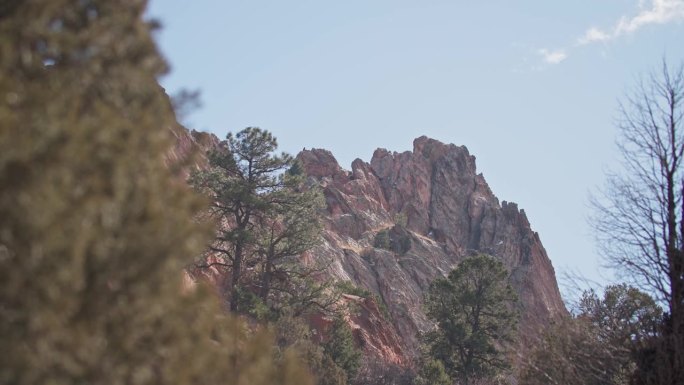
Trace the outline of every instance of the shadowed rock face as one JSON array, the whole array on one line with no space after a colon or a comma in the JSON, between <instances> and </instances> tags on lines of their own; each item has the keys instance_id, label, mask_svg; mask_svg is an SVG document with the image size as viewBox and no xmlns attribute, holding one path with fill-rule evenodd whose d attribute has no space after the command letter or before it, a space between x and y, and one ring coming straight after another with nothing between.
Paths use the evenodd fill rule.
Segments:
<instances>
[{"instance_id":1,"label":"shadowed rock face","mask_svg":"<svg viewBox=\"0 0 684 385\"><path fill-rule=\"evenodd\" d=\"M511 272L510 281L520 295L522 315L520 331L524 341L534 338L542 327L566 313L557 285L554 270L537 233L532 231L525 213L513 203L500 202L492 192L481 174L476 173L475 159L464 146L448 145L426 137L415 139L413 152L391 153L383 149L376 150L369 164L358 159L353 162L351 172L342 169L329 151L317 149L303 151L297 157L311 182L321 185L326 199L328 214L325 219L324 243L306 256L330 264L329 273L333 279L350 281L377 294L389 310L390 320L379 320L374 316L372 326L362 320L357 321L357 328L375 328L363 331L366 352L394 352L387 360L406 364L408 358L416 354L419 344L417 334L432 327L422 309L422 298L431 281L446 274L466 256L477 253L486 253L500 258ZM397 342L400 346L385 346Z\"/></svg>"}]
</instances>

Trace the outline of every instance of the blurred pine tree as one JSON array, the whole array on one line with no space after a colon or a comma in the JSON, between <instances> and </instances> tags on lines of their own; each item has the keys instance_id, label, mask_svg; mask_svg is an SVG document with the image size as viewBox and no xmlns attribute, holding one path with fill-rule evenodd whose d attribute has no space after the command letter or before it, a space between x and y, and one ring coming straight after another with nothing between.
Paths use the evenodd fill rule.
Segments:
<instances>
[{"instance_id":1,"label":"blurred pine tree","mask_svg":"<svg viewBox=\"0 0 684 385\"><path fill-rule=\"evenodd\" d=\"M209 233L192 221L203 202L182 185L165 164L164 157L171 144L169 127L175 124L170 102L156 81L167 69L149 33L155 24L143 21L145 0L29 0L0 7L0 349L0 384L309 384L308 376L289 353L276 361L269 336L252 332L236 319L219 316L218 308L202 290L181 294L181 268L203 248Z\"/></svg>"}]
</instances>

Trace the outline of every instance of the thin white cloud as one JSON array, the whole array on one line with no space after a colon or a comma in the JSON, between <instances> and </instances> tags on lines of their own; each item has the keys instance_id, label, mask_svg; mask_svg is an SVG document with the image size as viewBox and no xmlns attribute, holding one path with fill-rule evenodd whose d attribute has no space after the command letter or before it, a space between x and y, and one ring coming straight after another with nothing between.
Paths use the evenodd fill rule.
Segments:
<instances>
[{"instance_id":1,"label":"thin white cloud","mask_svg":"<svg viewBox=\"0 0 684 385\"><path fill-rule=\"evenodd\" d=\"M545 63L550 64L558 64L566 59L568 55L563 49L556 50L540 49L536 52L541 55Z\"/></svg>"},{"instance_id":2,"label":"thin white cloud","mask_svg":"<svg viewBox=\"0 0 684 385\"><path fill-rule=\"evenodd\" d=\"M545 64L552 65L561 63L568 58L571 51L581 46L597 43L607 43L626 35L635 33L641 29L650 25L661 25L676 22L680 22L684 21L684 0L639 0L638 5L638 11L636 15L630 16L624 15L610 28L606 29L597 27L592 27L587 29L582 36L577 39L574 45L568 47L550 50L551 49L540 49L536 51Z\"/></svg>"},{"instance_id":3,"label":"thin white cloud","mask_svg":"<svg viewBox=\"0 0 684 385\"><path fill-rule=\"evenodd\" d=\"M651 9L644 10L634 17L630 19L622 18L616 27L615 32L618 36L621 34L633 32L644 26L651 24L666 24L671 22L684 20L684 0L653 0Z\"/></svg>"},{"instance_id":4,"label":"thin white cloud","mask_svg":"<svg viewBox=\"0 0 684 385\"><path fill-rule=\"evenodd\" d=\"M605 30L594 27L588 29L582 37L577 40L578 45L584 45L599 42L605 42L616 39L627 34L633 33L646 26L656 24L665 24L684 20L684 0L652 0L648 3L644 0L640 0L639 5L640 11L637 15L630 17L626 16L622 16L616 24L609 30Z\"/></svg>"},{"instance_id":5,"label":"thin white cloud","mask_svg":"<svg viewBox=\"0 0 684 385\"><path fill-rule=\"evenodd\" d=\"M596 42L604 42L610 40L612 36L605 32L597 28L593 27L588 29L582 37L578 39L578 45L584 45Z\"/></svg>"}]
</instances>

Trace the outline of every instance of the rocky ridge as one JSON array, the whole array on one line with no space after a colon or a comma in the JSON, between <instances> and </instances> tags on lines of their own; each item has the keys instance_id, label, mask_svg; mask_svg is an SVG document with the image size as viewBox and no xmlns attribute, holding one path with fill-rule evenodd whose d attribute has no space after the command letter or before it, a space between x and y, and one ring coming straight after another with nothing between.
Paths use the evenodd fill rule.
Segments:
<instances>
[{"instance_id":1,"label":"rocky ridge","mask_svg":"<svg viewBox=\"0 0 684 385\"><path fill-rule=\"evenodd\" d=\"M413 151L398 153L378 148L369 163L356 159L348 172L341 167L331 152L321 149L304 150L296 156L311 185L319 185L325 195L326 207L322 245L302 255L302 262L328 265L326 273L331 280L346 281L375 295L368 299L346 294L342 298L357 310L347 318L358 342L368 356L400 366L410 366L418 351L418 333L433 327L422 310L423 296L433 279L445 275L467 255L486 253L500 258L511 272L510 281L519 294L522 318L520 334L524 342L533 340L544 326L567 314L558 289L554 270L537 233L532 230L524 211L514 203L499 200L491 191L483 176L476 172L475 156L470 155L466 147L447 144L422 136L414 141ZM218 146L220 140L211 134L178 128L173 130L177 143L167 158L169 162L194 167L206 167L206 158L200 154ZM218 286L223 280L221 271L203 271L203 276ZM316 316L311 323L324 335L330 320ZM192 285L193 278L186 277L187 285Z\"/></svg>"},{"instance_id":2,"label":"rocky ridge","mask_svg":"<svg viewBox=\"0 0 684 385\"><path fill-rule=\"evenodd\" d=\"M520 210L515 203L499 201L490 189L482 175L476 172L475 159L464 146L449 145L421 136L414 141L413 151L398 153L380 149L375 151L369 164L356 158L350 171L343 170L330 151L320 149L304 150L297 157L312 184L318 184L324 192L328 211L324 221L324 243L308 253L307 257L329 265L328 274L334 279L352 283L375 294L387 306L389 317L374 316L374 325L358 319L355 326L357 338L366 351L398 364L406 363L417 353L419 345L417 334L432 327L422 308L422 299L431 281L446 274L466 256L478 253L486 253L501 259L511 272L510 281L519 294L521 311L521 334L524 340L534 338L542 327L567 313L558 289L554 270L537 233L532 231L524 210ZM371 328L381 329L382 333L367 331Z\"/></svg>"}]
</instances>

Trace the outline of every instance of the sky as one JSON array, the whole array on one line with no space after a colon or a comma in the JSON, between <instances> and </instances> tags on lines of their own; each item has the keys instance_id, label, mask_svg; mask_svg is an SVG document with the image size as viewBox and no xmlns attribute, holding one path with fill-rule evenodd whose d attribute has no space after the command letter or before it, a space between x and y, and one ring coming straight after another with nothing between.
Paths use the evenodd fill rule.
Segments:
<instances>
[{"instance_id":1,"label":"sky","mask_svg":"<svg viewBox=\"0 0 684 385\"><path fill-rule=\"evenodd\" d=\"M499 199L518 203L540 236L562 284L566 274L579 274L604 285L613 277L602 265L589 222L589 194L601 188L606 171L618 168L619 154L616 148L618 105L640 78L659 68L664 58L673 65L684 61L684 0L514 0L463 1L453 0L348 0L344 1L306 0L151 0L148 15L164 25L155 37L173 70L161 82L171 95L181 89L200 90L203 105L184 121L189 128L212 132L221 137L253 125L273 132L282 150L295 154L303 148L328 148L346 170L356 157L368 161L377 147L399 152L411 150L413 139L423 135L445 142L466 146L476 158L478 167Z\"/></svg>"}]
</instances>

